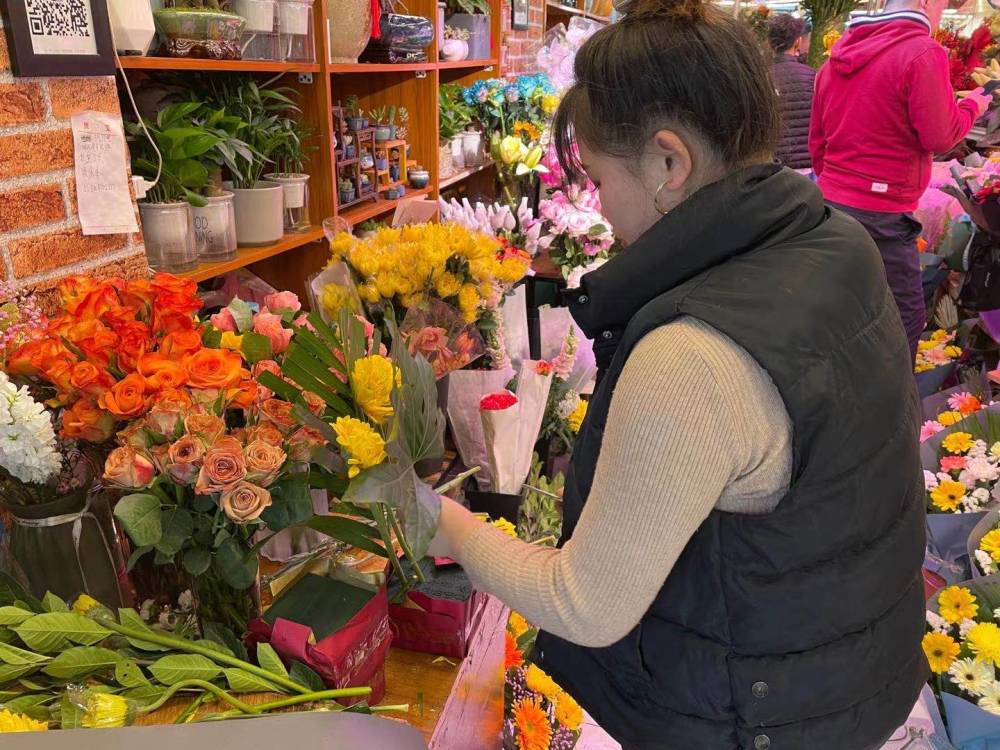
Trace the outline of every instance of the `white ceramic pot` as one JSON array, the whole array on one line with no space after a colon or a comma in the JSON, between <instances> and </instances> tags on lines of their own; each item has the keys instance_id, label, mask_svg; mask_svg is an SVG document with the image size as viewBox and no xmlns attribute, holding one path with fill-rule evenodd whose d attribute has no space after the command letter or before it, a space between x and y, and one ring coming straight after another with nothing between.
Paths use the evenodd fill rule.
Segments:
<instances>
[{"instance_id":1,"label":"white ceramic pot","mask_svg":"<svg viewBox=\"0 0 1000 750\"><path fill-rule=\"evenodd\" d=\"M276 32L277 7L277 0L233 0L233 12L243 17L247 22L244 32L261 33L271 34Z\"/></svg>"},{"instance_id":2,"label":"white ceramic pot","mask_svg":"<svg viewBox=\"0 0 1000 750\"><path fill-rule=\"evenodd\" d=\"M465 161L463 145L463 135L455 135L450 144L451 149L452 163L454 168L458 170L464 169L466 165Z\"/></svg>"},{"instance_id":3,"label":"white ceramic pot","mask_svg":"<svg viewBox=\"0 0 1000 750\"><path fill-rule=\"evenodd\" d=\"M236 225L233 193L227 192L221 196L207 198L208 205L201 207L192 207L192 211L196 242L200 259L214 261L227 260L234 257L237 249Z\"/></svg>"},{"instance_id":4,"label":"white ceramic pot","mask_svg":"<svg viewBox=\"0 0 1000 750\"><path fill-rule=\"evenodd\" d=\"M185 202L163 204L139 203L139 207L145 247L149 264L155 270L170 273L177 273L191 270L199 263L191 211L191 207Z\"/></svg>"},{"instance_id":5,"label":"white ceramic pot","mask_svg":"<svg viewBox=\"0 0 1000 750\"><path fill-rule=\"evenodd\" d=\"M225 188L233 192L237 239L239 246L253 246L270 245L280 240L284 233L283 211L284 191L283 186L277 183L263 180L257 183L253 189L235 189L230 181L223 184Z\"/></svg>"},{"instance_id":6,"label":"white ceramic pot","mask_svg":"<svg viewBox=\"0 0 1000 750\"><path fill-rule=\"evenodd\" d=\"M465 166L470 167L479 166L482 162L482 133L473 131L467 131L462 134L462 149Z\"/></svg>"},{"instance_id":7,"label":"white ceramic pot","mask_svg":"<svg viewBox=\"0 0 1000 750\"><path fill-rule=\"evenodd\" d=\"M310 33L312 1L306 2L291 0L281 0L279 7L279 24L281 33L285 34L305 36Z\"/></svg>"},{"instance_id":8,"label":"white ceramic pot","mask_svg":"<svg viewBox=\"0 0 1000 750\"><path fill-rule=\"evenodd\" d=\"M469 52L469 47L467 41L456 39L445 40L441 48L441 57L446 61L461 61L467 59Z\"/></svg>"}]
</instances>

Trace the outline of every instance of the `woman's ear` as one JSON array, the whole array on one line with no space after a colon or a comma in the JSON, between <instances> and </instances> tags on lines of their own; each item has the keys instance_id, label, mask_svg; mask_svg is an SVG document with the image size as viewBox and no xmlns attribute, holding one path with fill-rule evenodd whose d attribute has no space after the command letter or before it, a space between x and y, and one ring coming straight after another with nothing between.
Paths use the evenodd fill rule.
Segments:
<instances>
[{"instance_id":1,"label":"woman's ear","mask_svg":"<svg viewBox=\"0 0 1000 750\"><path fill-rule=\"evenodd\" d=\"M656 187L672 193L682 193L694 170L693 160L691 151L677 132L671 130L663 129L656 132L652 139L652 153L648 156Z\"/></svg>"}]
</instances>

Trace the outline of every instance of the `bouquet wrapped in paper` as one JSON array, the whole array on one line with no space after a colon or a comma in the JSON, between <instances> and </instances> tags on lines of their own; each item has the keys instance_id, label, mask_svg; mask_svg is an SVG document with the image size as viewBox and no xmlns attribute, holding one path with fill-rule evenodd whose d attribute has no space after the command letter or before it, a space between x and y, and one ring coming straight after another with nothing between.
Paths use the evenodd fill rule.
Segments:
<instances>
[{"instance_id":1,"label":"bouquet wrapped in paper","mask_svg":"<svg viewBox=\"0 0 1000 750\"><path fill-rule=\"evenodd\" d=\"M423 306L409 308L399 330L412 356L421 355L431 364L435 377L439 380L453 371L466 367L482 356L486 350L482 337L475 325L466 323L459 310L437 299L429 299Z\"/></svg>"}]
</instances>

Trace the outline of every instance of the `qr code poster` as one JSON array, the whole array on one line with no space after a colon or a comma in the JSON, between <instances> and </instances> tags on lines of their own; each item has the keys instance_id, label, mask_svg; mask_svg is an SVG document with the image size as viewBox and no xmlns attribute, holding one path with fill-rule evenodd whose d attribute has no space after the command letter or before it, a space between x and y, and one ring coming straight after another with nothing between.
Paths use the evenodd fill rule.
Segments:
<instances>
[{"instance_id":1,"label":"qr code poster","mask_svg":"<svg viewBox=\"0 0 1000 750\"><path fill-rule=\"evenodd\" d=\"M32 48L35 55L97 55L98 51L90 0L24 0Z\"/></svg>"}]
</instances>

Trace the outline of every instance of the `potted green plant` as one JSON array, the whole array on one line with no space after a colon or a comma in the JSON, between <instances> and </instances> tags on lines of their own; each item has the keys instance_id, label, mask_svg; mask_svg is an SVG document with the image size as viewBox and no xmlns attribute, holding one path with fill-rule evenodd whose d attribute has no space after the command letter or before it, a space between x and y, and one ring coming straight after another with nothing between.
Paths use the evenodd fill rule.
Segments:
<instances>
[{"instance_id":1,"label":"potted green plant","mask_svg":"<svg viewBox=\"0 0 1000 750\"><path fill-rule=\"evenodd\" d=\"M468 30L447 25L444 30L444 41L441 48L440 54L442 59L446 61L459 61L466 60L469 56L469 44L470 34Z\"/></svg>"},{"instance_id":2,"label":"potted green plant","mask_svg":"<svg viewBox=\"0 0 1000 750\"><path fill-rule=\"evenodd\" d=\"M456 84L446 84L439 89L439 129L441 142L439 162L442 174L446 176L456 169L463 169L465 165L462 144L462 134L467 126L472 122L473 111L462 99L460 86Z\"/></svg>"},{"instance_id":3,"label":"potted green plant","mask_svg":"<svg viewBox=\"0 0 1000 750\"><path fill-rule=\"evenodd\" d=\"M342 205L350 203L354 201L356 197L356 193L354 183L349 179L341 178L338 183L338 188L340 203Z\"/></svg>"},{"instance_id":4,"label":"potted green plant","mask_svg":"<svg viewBox=\"0 0 1000 750\"><path fill-rule=\"evenodd\" d=\"M372 237L377 233L378 229L386 226L386 225L373 219L369 219L360 225L356 233L357 237L361 239L367 239Z\"/></svg>"},{"instance_id":5,"label":"potted green plant","mask_svg":"<svg viewBox=\"0 0 1000 750\"><path fill-rule=\"evenodd\" d=\"M154 11L154 22L167 56L178 57L194 57L214 59L241 59L240 37L245 23L244 17L225 11L225 4L217 0L164 0L164 7Z\"/></svg>"},{"instance_id":6,"label":"potted green plant","mask_svg":"<svg viewBox=\"0 0 1000 750\"><path fill-rule=\"evenodd\" d=\"M448 25L456 29L464 29L469 33L468 46L468 59L479 60L491 59L490 9L488 0L447 0L446 5L449 12Z\"/></svg>"},{"instance_id":7,"label":"potted green plant","mask_svg":"<svg viewBox=\"0 0 1000 750\"><path fill-rule=\"evenodd\" d=\"M287 231L298 232L306 230L310 226L308 196L308 187L309 175L305 173L305 164L309 159L308 152L316 150L315 146L305 145L311 136L311 131L294 119L288 117L282 121L284 136L273 153L273 159L277 168L276 172L265 174L266 178L282 185L284 192L284 226Z\"/></svg>"},{"instance_id":8,"label":"potted green plant","mask_svg":"<svg viewBox=\"0 0 1000 750\"><path fill-rule=\"evenodd\" d=\"M191 206L207 206L207 199L201 193L211 184L209 170L205 165L206 155L220 143L220 137L195 121L191 116L203 106L197 101L168 105L158 112L155 120L144 118L141 124L137 122L126 123L132 160L132 171L154 183L139 204L145 246L150 266L157 270L176 273L193 269L199 262Z\"/></svg>"},{"instance_id":9,"label":"potted green plant","mask_svg":"<svg viewBox=\"0 0 1000 750\"><path fill-rule=\"evenodd\" d=\"M375 130L374 137L377 142L384 142L392 139L392 129L389 123L395 119L396 107L383 106L371 109L371 115Z\"/></svg>"},{"instance_id":10,"label":"potted green plant","mask_svg":"<svg viewBox=\"0 0 1000 750\"><path fill-rule=\"evenodd\" d=\"M408 130L409 126L409 113L406 107L400 107L398 111L398 117L399 123L396 129L396 134L393 136L402 140L406 140L409 134Z\"/></svg>"},{"instance_id":11,"label":"potted green plant","mask_svg":"<svg viewBox=\"0 0 1000 750\"><path fill-rule=\"evenodd\" d=\"M355 133L367 127L367 122L360 106L360 102L357 96L352 95L346 98L345 106L347 114L347 121L349 129Z\"/></svg>"}]
</instances>

